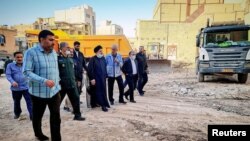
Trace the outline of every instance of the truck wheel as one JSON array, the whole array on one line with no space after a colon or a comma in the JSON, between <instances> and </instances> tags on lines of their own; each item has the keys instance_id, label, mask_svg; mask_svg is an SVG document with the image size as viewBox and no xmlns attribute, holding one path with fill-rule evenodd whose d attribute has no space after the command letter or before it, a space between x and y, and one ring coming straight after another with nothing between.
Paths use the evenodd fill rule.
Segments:
<instances>
[{"instance_id":1,"label":"truck wheel","mask_svg":"<svg viewBox=\"0 0 250 141\"><path fill-rule=\"evenodd\" d=\"M241 83L246 83L246 82L248 78L248 73L244 74L238 74L238 82Z\"/></svg>"},{"instance_id":2,"label":"truck wheel","mask_svg":"<svg viewBox=\"0 0 250 141\"><path fill-rule=\"evenodd\" d=\"M198 82L204 82L205 79L203 78L205 77L204 74L203 74L199 72L198 73Z\"/></svg>"}]
</instances>

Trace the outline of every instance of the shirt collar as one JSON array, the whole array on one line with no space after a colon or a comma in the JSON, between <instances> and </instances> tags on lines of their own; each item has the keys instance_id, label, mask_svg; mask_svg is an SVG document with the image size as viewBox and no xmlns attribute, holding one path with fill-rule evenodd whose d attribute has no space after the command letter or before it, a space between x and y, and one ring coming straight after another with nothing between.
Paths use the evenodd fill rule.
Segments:
<instances>
[{"instance_id":1,"label":"shirt collar","mask_svg":"<svg viewBox=\"0 0 250 141\"><path fill-rule=\"evenodd\" d=\"M38 45L38 49L42 52L44 52L44 49L42 48L40 42Z\"/></svg>"},{"instance_id":2,"label":"shirt collar","mask_svg":"<svg viewBox=\"0 0 250 141\"><path fill-rule=\"evenodd\" d=\"M38 49L42 52L44 53L45 51L43 47L42 47L40 43L38 45ZM48 53L50 53L54 50L52 50Z\"/></svg>"},{"instance_id":3,"label":"shirt collar","mask_svg":"<svg viewBox=\"0 0 250 141\"><path fill-rule=\"evenodd\" d=\"M13 65L14 63L17 67L18 66L16 61L13 61ZM23 62L21 65L22 67Z\"/></svg>"}]
</instances>

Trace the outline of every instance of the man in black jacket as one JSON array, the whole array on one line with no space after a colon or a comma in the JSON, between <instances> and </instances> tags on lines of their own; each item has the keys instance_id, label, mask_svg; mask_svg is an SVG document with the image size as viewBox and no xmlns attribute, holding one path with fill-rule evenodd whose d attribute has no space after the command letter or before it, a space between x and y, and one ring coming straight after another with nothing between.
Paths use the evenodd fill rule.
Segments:
<instances>
[{"instance_id":1,"label":"man in black jacket","mask_svg":"<svg viewBox=\"0 0 250 141\"><path fill-rule=\"evenodd\" d=\"M126 81L129 87L129 90L126 92L124 94L127 100L128 94L130 97L130 102L135 103L137 102L134 99L134 90L135 90L138 77L138 66L136 58L135 60L135 55L136 55L134 51L130 51L129 54L129 58L126 60L125 61L123 67L122 65L122 70L125 75Z\"/></svg>"},{"instance_id":2,"label":"man in black jacket","mask_svg":"<svg viewBox=\"0 0 250 141\"><path fill-rule=\"evenodd\" d=\"M138 88L137 88L140 95L143 96L145 91L143 91L143 89L146 84L148 80L148 74L147 76L148 71L148 67L146 58L145 51L143 46L140 46L139 49L139 53L137 53L136 58L136 59L138 63L138 78L139 76L138 84Z\"/></svg>"},{"instance_id":3,"label":"man in black jacket","mask_svg":"<svg viewBox=\"0 0 250 141\"><path fill-rule=\"evenodd\" d=\"M87 68L85 61L85 58L82 52L80 52L80 42L76 41L74 43L74 50L73 57L74 63L75 75L77 86L79 93L80 95L82 91L83 81L83 69L84 67L85 71L88 71Z\"/></svg>"}]
</instances>

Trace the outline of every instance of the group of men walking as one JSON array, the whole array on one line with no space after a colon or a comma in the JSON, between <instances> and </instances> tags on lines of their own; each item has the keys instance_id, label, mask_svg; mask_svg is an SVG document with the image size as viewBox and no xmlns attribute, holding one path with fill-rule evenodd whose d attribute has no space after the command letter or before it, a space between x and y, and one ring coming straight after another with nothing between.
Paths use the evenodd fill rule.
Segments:
<instances>
[{"instance_id":1,"label":"group of men walking","mask_svg":"<svg viewBox=\"0 0 250 141\"><path fill-rule=\"evenodd\" d=\"M14 102L14 118L19 118L22 111L20 105L20 101L22 96L25 98L33 127L35 136L40 140L48 140L49 138L43 134L41 126L42 126L42 118L47 105L50 111L50 125L52 141L61 141L60 126L61 121L60 116L60 106L66 94L73 108L74 120L85 120L80 111L80 95L82 91L83 81L83 69L86 71L90 81L90 86L88 87L88 91L91 95L91 108L100 107L106 113L110 107L109 103L114 106L113 90L115 81L117 81L119 92L119 103L126 104L124 98L129 99L131 103L136 103L134 96L134 91L136 88L141 96L145 95L143 89L148 80L147 74L148 70L144 48L140 46L140 51L136 55L135 51L129 51L129 58L123 62L122 56L118 52L118 45L112 45L112 52L105 57L104 57L101 45L94 48L95 55L89 60L89 64L87 66L86 64L84 56L80 51L80 44L78 41L74 42L74 50L71 50L67 42L61 42L59 46L60 52L58 55L53 49L55 37L53 33L48 30L44 30L39 33L38 38L39 42L38 46L28 49L23 57L22 52L14 52L15 61L7 65L6 76L11 85L12 95ZM107 100L106 80L108 81L108 98ZM127 92L123 92L127 84L129 88ZM122 74L125 74L125 81L123 81Z\"/></svg>"}]
</instances>

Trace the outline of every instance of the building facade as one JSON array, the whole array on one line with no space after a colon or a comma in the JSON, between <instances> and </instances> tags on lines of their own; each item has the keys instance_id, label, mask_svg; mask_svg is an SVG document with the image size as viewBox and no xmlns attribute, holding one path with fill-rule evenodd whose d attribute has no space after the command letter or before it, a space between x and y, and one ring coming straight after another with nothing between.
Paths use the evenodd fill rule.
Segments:
<instances>
[{"instance_id":1,"label":"building facade","mask_svg":"<svg viewBox=\"0 0 250 141\"><path fill-rule=\"evenodd\" d=\"M87 5L83 5L81 6L73 7L69 9L63 10L56 10L54 14L55 18L55 23L59 24L62 23L67 23L73 25L74 25L78 28L81 28L85 30L85 31L82 32L86 33L84 32L86 31L91 35L95 35L96 33L96 16L94 10L93 12L93 8ZM87 31L88 29L89 31Z\"/></svg>"},{"instance_id":2,"label":"building facade","mask_svg":"<svg viewBox=\"0 0 250 141\"><path fill-rule=\"evenodd\" d=\"M17 35L17 31L14 29L7 26L0 26L0 57L8 56L12 57L12 54L16 51L20 49L16 46L15 37Z\"/></svg>"},{"instance_id":3,"label":"building facade","mask_svg":"<svg viewBox=\"0 0 250 141\"><path fill-rule=\"evenodd\" d=\"M103 20L97 28L97 33L95 34L100 35L123 35L123 28L120 26L116 24L112 24L112 21L106 20L104 22Z\"/></svg>"},{"instance_id":4,"label":"building facade","mask_svg":"<svg viewBox=\"0 0 250 141\"><path fill-rule=\"evenodd\" d=\"M199 30L207 25L207 21L209 18L210 23L227 22L245 22L246 24L250 24L249 3L250 0L158 0L153 13L153 20L138 20L136 26L136 41L135 46L145 46L148 54L148 59L165 59L172 60L172 62L184 62L189 64L194 68L195 58L197 54L197 49L195 44L196 36Z\"/></svg>"},{"instance_id":5,"label":"building facade","mask_svg":"<svg viewBox=\"0 0 250 141\"><path fill-rule=\"evenodd\" d=\"M33 29L42 30L47 29L51 29L56 28L55 19L54 17L43 18L39 17L41 18L37 18L37 19L33 24Z\"/></svg>"},{"instance_id":6,"label":"building facade","mask_svg":"<svg viewBox=\"0 0 250 141\"><path fill-rule=\"evenodd\" d=\"M34 28L33 24L18 24L20 25L16 25L12 26L13 28L17 30L17 37L25 37L25 32L26 30L30 30Z\"/></svg>"}]
</instances>

